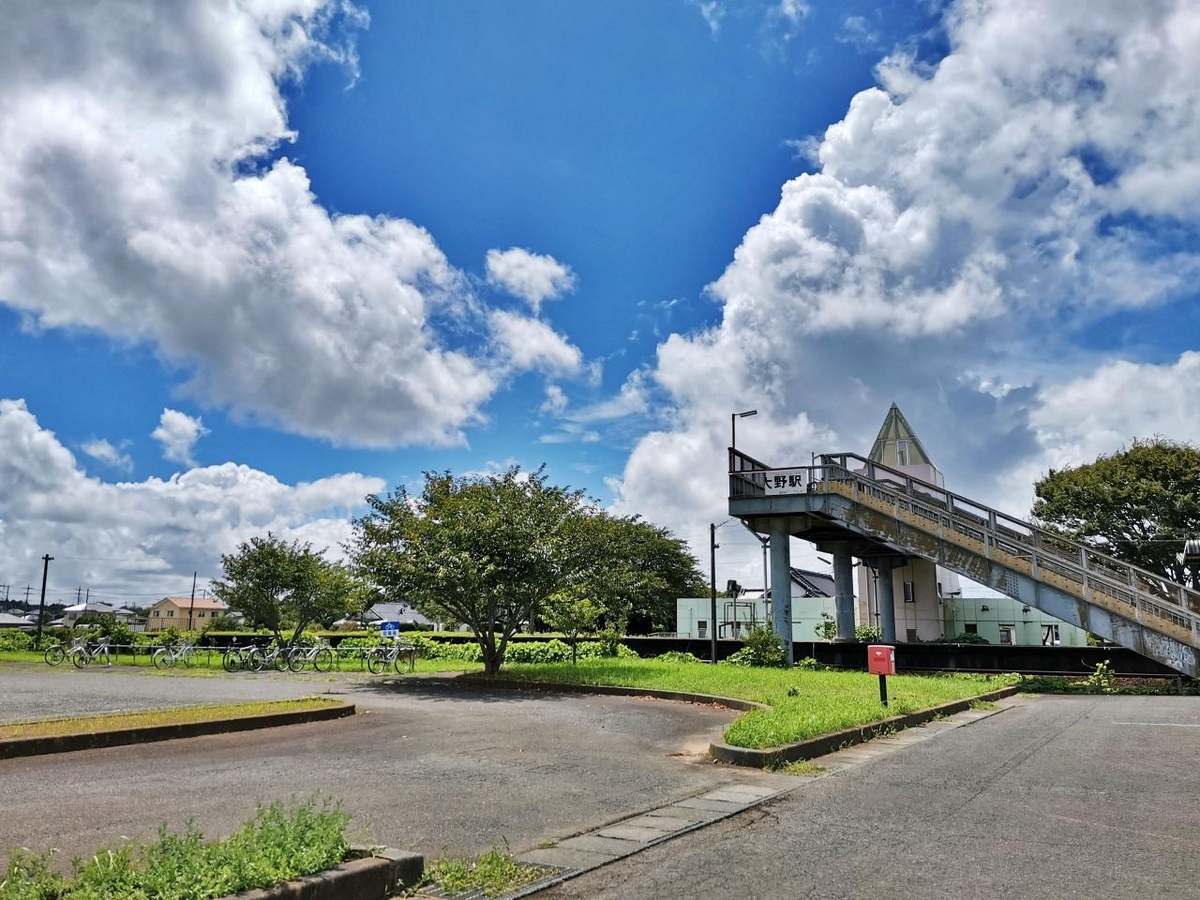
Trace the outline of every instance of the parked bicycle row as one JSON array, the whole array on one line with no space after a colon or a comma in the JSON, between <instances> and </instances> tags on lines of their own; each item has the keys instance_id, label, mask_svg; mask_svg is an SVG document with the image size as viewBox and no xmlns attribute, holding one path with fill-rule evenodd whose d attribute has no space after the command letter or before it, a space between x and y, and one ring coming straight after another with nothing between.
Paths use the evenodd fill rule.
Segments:
<instances>
[{"instance_id":1,"label":"parked bicycle row","mask_svg":"<svg viewBox=\"0 0 1200 900\"><path fill-rule=\"evenodd\" d=\"M343 663L353 660L372 674L381 674L390 669L396 672L414 671L417 648L409 644L391 642L368 648L349 648L341 652L325 643L308 646L264 645L231 646L220 654L221 667L227 672L289 671L295 673L311 668L321 673L343 668ZM93 664L105 666L113 665L119 648L128 651L136 665L139 652L149 655L150 662L158 669L210 664L215 651L210 648L198 648L192 641L173 646L149 647L130 645L114 645L106 638L95 642L77 639L69 645L59 644L49 647L44 654L45 662L54 667L68 660L77 668L83 669Z\"/></svg>"}]
</instances>

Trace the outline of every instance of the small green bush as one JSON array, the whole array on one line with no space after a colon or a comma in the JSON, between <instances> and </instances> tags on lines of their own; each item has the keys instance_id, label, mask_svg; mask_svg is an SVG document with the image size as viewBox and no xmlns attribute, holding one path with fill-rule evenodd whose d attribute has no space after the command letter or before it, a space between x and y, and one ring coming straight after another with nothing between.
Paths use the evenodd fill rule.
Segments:
<instances>
[{"instance_id":1,"label":"small green bush","mask_svg":"<svg viewBox=\"0 0 1200 900\"><path fill-rule=\"evenodd\" d=\"M756 667L781 667L784 662L784 650L780 638L773 630L763 627L752 628L744 641L743 648L724 660L725 664Z\"/></svg>"},{"instance_id":2,"label":"small green bush","mask_svg":"<svg viewBox=\"0 0 1200 900\"><path fill-rule=\"evenodd\" d=\"M803 670L818 671L824 670L825 666L819 662L815 657L805 657L795 663L795 667Z\"/></svg>"},{"instance_id":3,"label":"small green bush","mask_svg":"<svg viewBox=\"0 0 1200 900\"><path fill-rule=\"evenodd\" d=\"M982 635L963 632L953 637L945 637L937 639L934 643L947 643L962 644L985 645L991 643Z\"/></svg>"},{"instance_id":4,"label":"small green bush","mask_svg":"<svg viewBox=\"0 0 1200 900\"><path fill-rule=\"evenodd\" d=\"M700 658L688 652L678 651L670 651L658 655L655 659L662 662L677 663L699 663L703 661Z\"/></svg>"}]
</instances>

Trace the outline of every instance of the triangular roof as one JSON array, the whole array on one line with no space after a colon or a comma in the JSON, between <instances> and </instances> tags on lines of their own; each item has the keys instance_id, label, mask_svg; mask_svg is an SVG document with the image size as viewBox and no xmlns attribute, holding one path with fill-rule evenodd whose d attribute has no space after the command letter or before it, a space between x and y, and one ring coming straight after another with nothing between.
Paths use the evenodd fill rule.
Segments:
<instances>
[{"instance_id":1,"label":"triangular roof","mask_svg":"<svg viewBox=\"0 0 1200 900\"><path fill-rule=\"evenodd\" d=\"M937 468L897 406L894 402L889 409L869 455L870 460L893 468L917 465L926 465ZM897 441L907 441L907 459L903 461L899 460L897 454Z\"/></svg>"}]
</instances>

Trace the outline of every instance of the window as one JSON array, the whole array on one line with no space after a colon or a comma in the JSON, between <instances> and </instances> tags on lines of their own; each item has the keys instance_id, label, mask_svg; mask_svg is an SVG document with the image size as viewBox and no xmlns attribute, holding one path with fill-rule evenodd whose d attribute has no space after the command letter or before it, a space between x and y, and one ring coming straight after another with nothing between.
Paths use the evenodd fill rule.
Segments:
<instances>
[{"instance_id":1,"label":"window","mask_svg":"<svg viewBox=\"0 0 1200 900\"><path fill-rule=\"evenodd\" d=\"M975 623L966 623L964 626L964 633L969 634L978 634L978 625Z\"/></svg>"},{"instance_id":2,"label":"window","mask_svg":"<svg viewBox=\"0 0 1200 900\"><path fill-rule=\"evenodd\" d=\"M202 610L197 613L197 617L200 618L204 618L206 614L205 611Z\"/></svg>"},{"instance_id":3,"label":"window","mask_svg":"<svg viewBox=\"0 0 1200 900\"><path fill-rule=\"evenodd\" d=\"M1056 624L1042 625L1042 644L1045 646L1060 646L1060 641L1059 626Z\"/></svg>"},{"instance_id":4,"label":"window","mask_svg":"<svg viewBox=\"0 0 1200 900\"><path fill-rule=\"evenodd\" d=\"M909 463L909 448L908 441L904 439L898 439L896 442L896 454L897 466L907 466Z\"/></svg>"},{"instance_id":5,"label":"window","mask_svg":"<svg viewBox=\"0 0 1200 900\"><path fill-rule=\"evenodd\" d=\"M175 610L174 609L171 609L167 610L167 617L174 617Z\"/></svg>"},{"instance_id":6,"label":"window","mask_svg":"<svg viewBox=\"0 0 1200 900\"><path fill-rule=\"evenodd\" d=\"M703 638L707 636L707 630L708 624L707 620L699 620L697 623L698 637Z\"/></svg>"},{"instance_id":7,"label":"window","mask_svg":"<svg viewBox=\"0 0 1200 900\"><path fill-rule=\"evenodd\" d=\"M911 643L915 643L918 641L917 634L917 630L914 628L906 628L906 642Z\"/></svg>"},{"instance_id":8,"label":"window","mask_svg":"<svg viewBox=\"0 0 1200 900\"><path fill-rule=\"evenodd\" d=\"M153 616L155 617L159 617L160 615L160 610L155 609L153 612Z\"/></svg>"},{"instance_id":9,"label":"window","mask_svg":"<svg viewBox=\"0 0 1200 900\"><path fill-rule=\"evenodd\" d=\"M999 643L1002 645L1015 645L1015 625L999 625Z\"/></svg>"},{"instance_id":10,"label":"window","mask_svg":"<svg viewBox=\"0 0 1200 900\"><path fill-rule=\"evenodd\" d=\"M909 581L905 581L903 584L903 597L905 603L915 603L915 586L913 582Z\"/></svg>"}]
</instances>

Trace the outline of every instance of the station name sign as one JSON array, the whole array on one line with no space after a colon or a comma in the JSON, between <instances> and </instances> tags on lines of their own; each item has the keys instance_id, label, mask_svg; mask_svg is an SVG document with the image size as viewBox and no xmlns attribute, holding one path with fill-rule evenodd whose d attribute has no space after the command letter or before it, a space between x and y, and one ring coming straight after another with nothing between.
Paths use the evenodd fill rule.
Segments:
<instances>
[{"instance_id":1,"label":"station name sign","mask_svg":"<svg viewBox=\"0 0 1200 900\"><path fill-rule=\"evenodd\" d=\"M775 469L765 472L765 494L770 495L805 493L812 476L811 470L802 468L795 469Z\"/></svg>"}]
</instances>

